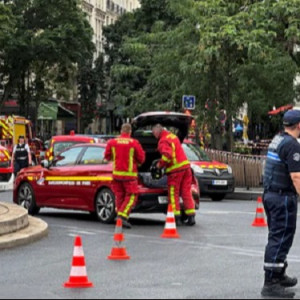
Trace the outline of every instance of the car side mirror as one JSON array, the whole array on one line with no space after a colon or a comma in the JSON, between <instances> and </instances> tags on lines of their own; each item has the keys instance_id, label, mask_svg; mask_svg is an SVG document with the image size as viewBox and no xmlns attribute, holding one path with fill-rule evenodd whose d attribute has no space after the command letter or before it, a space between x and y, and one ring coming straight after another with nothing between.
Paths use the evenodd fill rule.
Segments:
<instances>
[{"instance_id":1,"label":"car side mirror","mask_svg":"<svg viewBox=\"0 0 300 300\"><path fill-rule=\"evenodd\" d=\"M41 162L41 166L44 168L49 169L50 167L50 162L48 160L44 160Z\"/></svg>"}]
</instances>

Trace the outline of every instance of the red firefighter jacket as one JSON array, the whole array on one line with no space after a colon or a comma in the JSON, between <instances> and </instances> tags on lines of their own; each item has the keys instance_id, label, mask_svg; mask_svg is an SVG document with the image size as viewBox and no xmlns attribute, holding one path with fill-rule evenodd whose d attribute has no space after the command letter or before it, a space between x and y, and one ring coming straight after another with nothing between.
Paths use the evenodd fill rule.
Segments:
<instances>
[{"instance_id":1,"label":"red firefighter jacket","mask_svg":"<svg viewBox=\"0 0 300 300\"><path fill-rule=\"evenodd\" d=\"M173 173L184 170L190 168L190 164L180 142L179 138L175 135L165 130L164 130L161 135L158 146L158 149L162 156L161 161L160 159L159 166L162 168L166 167L166 174Z\"/></svg>"},{"instance_id":2,"label":"red firefighter jacket","mask_svg":"<svg viewBox=\"0 0 300 300\"><path fill-rule=\"evenodd\" d=\"M133 180L137 179L138 175L138 166L143 164L145 160L145 153L142 147L138 141L132 138L127 134L122 134L121 136L115 139L108 142L105 153L105 159L109 161L113 161L113 178L117 180Z\"/></svg>"}]
</instances>

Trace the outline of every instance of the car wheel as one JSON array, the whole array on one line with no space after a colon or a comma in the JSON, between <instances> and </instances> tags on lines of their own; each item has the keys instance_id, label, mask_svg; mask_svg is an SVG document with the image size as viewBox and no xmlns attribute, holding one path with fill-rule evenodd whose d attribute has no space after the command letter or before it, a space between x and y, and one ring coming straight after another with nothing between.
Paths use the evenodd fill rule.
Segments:
<instances>
[{"instance_id":1,"label":"car wheel","mask_svg":"<svg viewBox=\"0 0 300 300\"><path fill-rule=\"evenodd\" d=\"M226 195L227 194L214 194L216 195L211 195L212 200L216 202L219 202L225 199Z\"/></svg>"},{"instance_id":2,"label":"car wheel","mask_svg":"<svg viewBox=\"0 0 300 300\"><path fill-rule=\"evenodd\" d=\"M39 213L40 209L36 204L34 192L30 184L28 183L23 183L20 187L18 191L18 204L26 209L30 215L35 215Z\"/></svg>"},{"instance_id":3,"label":"car wheel","mask_svg":"<svg viewBox=\"0 0 300 300\"><path fill-rule=\"evenodd\" d=\"M116 217L115 204L115 196L111 190L109 189L104 189L97 193L95 204L95 214L98 220L103 223L108 224L113 223Z\"/></svg>"}]
</instances>

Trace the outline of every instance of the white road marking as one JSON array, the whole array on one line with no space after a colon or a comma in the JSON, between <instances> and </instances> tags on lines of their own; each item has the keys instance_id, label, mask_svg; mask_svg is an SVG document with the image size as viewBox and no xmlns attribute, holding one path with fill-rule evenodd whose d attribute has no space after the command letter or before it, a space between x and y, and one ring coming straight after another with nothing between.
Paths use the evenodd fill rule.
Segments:
<instances>
[{"instance_id":1,"label":"white road marking","mask_svg":"<svg viewBox=\"0 0 300 300\"><path fill-rule=\"evenodd\" d=\"M79 236L77 234L73 234L70 233L66 235L73 238Z\"/></svg>"},{"instance_id":2,"label":"white road marking","mask_svg":"<svg viewBox=\"0 0 300 300\"><path fill-rule=\"evenodd\" d=\"M257 250L238 247L221 245L194 241L185 240L181 239L177 240L170 240L162 241L159 236L155 237L131 233L125 232L126 238L135 238L147 240L148 243L156 244L158 245L175 244L177 243L186 245L196 249L204 249L217 250L219 249L227 251L233 255L239 255L253 257L261 257L263 260L264 251L259 251ZM103 234L113 236L113 231L103 230L90 230L87 228L81 228L72 226L58 225L50 225L53 227L67 229L69 230L68 236L73 238L79 235L72 232L75 232L93 236L97 234ZM204 237L203 238L211 237L212 238L224 237L231 238L229 237L246 236L243 234L218 234L214 235L202 235L198 238ZM300 263L300 256L289 256L289 261L295 263ZM250 235L265 237L267 232L267 229L264 234L252 234ZM233 213L238 213L237 211ZM244 212L241 213L245 214ZM163 225L162 228L163 231Z\"/></svg>"},{"instance_id":3,"label":"white road marking","mask_svg":"<svg viewBox=\"0 0 300 300\"><path fill-rule=\"evenodd\" d=\"M70 230L79 234L86 235L95 235L98 233L87 231L82 231Z\"/></svg>"}]
</instances>

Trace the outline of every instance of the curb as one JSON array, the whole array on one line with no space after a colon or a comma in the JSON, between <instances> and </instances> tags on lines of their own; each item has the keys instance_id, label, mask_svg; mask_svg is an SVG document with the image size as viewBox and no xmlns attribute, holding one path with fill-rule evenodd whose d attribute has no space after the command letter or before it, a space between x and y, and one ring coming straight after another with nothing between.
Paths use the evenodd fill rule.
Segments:
<instances>
[{"instance_id":1,"label":"curb","mask_svg":"<svg viewBox=\"0 0 300 300\"><path fill-rule=\"evenodd\" d=\"M23 208L14 204L0 203L0 237L4 235L19 231L27 227L29 224L27 211Z\"/></svg>"},{"instance_id":2,"label":"curb","mask_svg":"<svg viewBox=\"0 0 300 300\"><path fill-rule=\"evenodd\" d=\"M37 241L47 236L48 234L48 224L43 221L39 219L28 216L29 222L29 226L17 232L8 234L3 236L0 236L0 250L12 248L29 244Z\"/></svg>"},{"instance_id":3,"label":"curb","mask_svg":"<svg viewBox=\"0 0 300 300\"><path fill-rule=\"evenodd\" d=\"M234 200L251 201L257 201L257 199L258 197L263 195L263 191L255 191L251 190L247 191L248 190L243 190L241 191L236 191L235 193L229 194L226 197L227 200Z\"/></svg>"}]
</instances>

